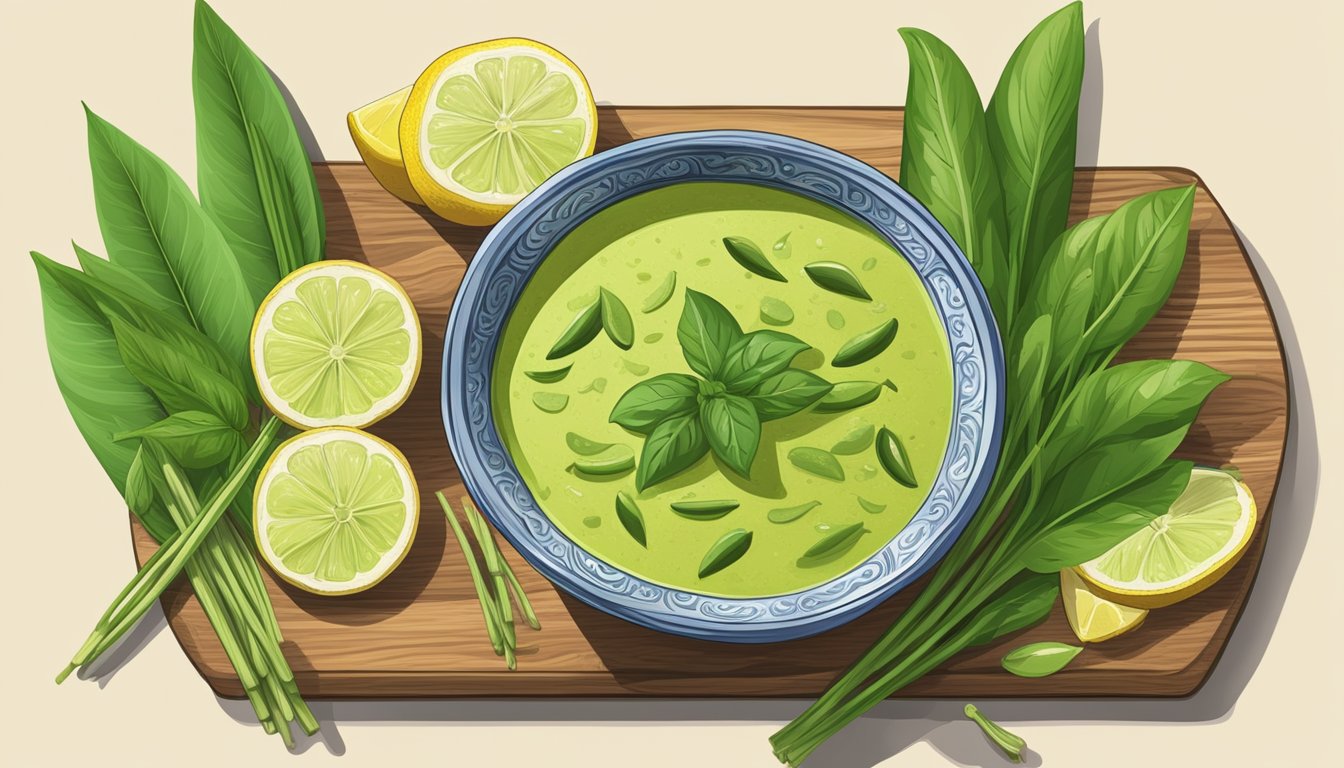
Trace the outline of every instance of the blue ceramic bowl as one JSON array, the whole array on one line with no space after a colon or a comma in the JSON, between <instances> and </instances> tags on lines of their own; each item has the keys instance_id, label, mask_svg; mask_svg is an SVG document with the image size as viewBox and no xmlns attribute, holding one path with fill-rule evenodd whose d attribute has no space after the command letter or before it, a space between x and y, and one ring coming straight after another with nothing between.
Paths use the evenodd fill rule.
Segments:
<instances>
[{"instance_id":1,"label":"blue ceramic bowl","mask_svg":"<svg viewBox=\"0 0 1344 768\"><path fill-rule=\"evenodd\" d=\"M448 440L468 490L490 521L535 568L563 590L593 607L650 628L684 636L730 642L769 642L803 637L839 626L863 614L929 570L947 551L982 501L997 460L1003 416L1003 356L995 324L978 279L953 240L927 210L883 173L839 152L791 137L748 131L708 131L667 135L636 141L575 163L551 178L514 208L487 236L470 264L453 305L444 340L442 412ZM664 186L693 181L740 182L784 190L824 203L872 227L901 252L921 277L944 324L953 366L953 427L942 464L921 509L898 535L861 565L819 586L789 594L747 600L711 596L650 583L590 553L551 524L520 476L497 431L490 395L496 348L512 308L538 266L558 242L590 216L626 198Z\"/></svg>"}]
</instances>

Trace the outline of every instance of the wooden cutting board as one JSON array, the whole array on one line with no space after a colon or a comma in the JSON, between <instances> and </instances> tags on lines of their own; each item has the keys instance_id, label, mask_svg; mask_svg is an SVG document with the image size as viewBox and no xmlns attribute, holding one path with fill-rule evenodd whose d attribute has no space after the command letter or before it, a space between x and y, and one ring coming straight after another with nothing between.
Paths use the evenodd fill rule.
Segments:
<instances>
[{"instance_id":1,"label":"wooden cutting board","mask_svg":"<svg viewBox=\"0 0 1344 768\"><path fill-rule=\"evenodd\" d=\"M367 261L402 281L418 308L424 332L425 366L407 405L372 430L404 450L421 484L423 516L412 552L396 572L374 590L355 596L322 599L266 579L301 691L308 697L575 696L814 696L896 617L923 585L919 582L860 619L818 637L770 645L739 646L683 639L645 629L596 611L557 591L510 548L506 552L539 613L543 631L519 630L519 669L510 673L491 652L465 564L432 495L439 488L452 498L464 492L439 419L439 368L445 322L463 271L487 230L455 226L389 195L356 163L318 163L315 168L328 220L328 257ZM1197 175L1177 168L1101 168L1076 171L1072 210L1074 220L1106 212L1140 193L1194 181L1199 184L1184 270L1166 307L1125 351L1124 358L1194 358L1235 376L1213 394L1179 454L1211 465L1239 466L1262 509L1260 528L1242 561L1213 588L1183 603L1153 612L1139 630L1087 649L1064 671L1046 679L1022 680L1000 670L997 660L1009 649L1033 640L1073 640L1060 608L1044 624L962 655L902 693L914 696L1183 696L1192 693L1210 673L1244 605L1259 566L1284 449L1288 415L1286 373L1277 329L1260 284L1226 215ZM598 151L638 138L677 131L717 128L754 129L794 135L847 152L896 178L899 166L902 110L891 108L602 108ZM170 627L194 665L218 695L238 698L243 692L199 605L181 582L163 597ZM135 554L142 565L154 549L152 540L133 523Z\"/></svg>"}]
</instances>

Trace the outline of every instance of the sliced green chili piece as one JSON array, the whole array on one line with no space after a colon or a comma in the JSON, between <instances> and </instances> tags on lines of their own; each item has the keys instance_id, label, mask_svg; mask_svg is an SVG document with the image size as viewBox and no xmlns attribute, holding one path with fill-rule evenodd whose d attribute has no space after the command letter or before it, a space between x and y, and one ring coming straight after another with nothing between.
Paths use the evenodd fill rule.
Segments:
<instances>
[{"instance_id":1,"label":"sliced green chili piece","mask_svg":"<svg viewBox=\"0 0 1344 768\"><path fill-rule=\"evenodd\" d=\"M869 501L862 497L856 497L859 504L865 511L871 514L878 514L883 512L887 507L887 505Z\"/></svg>"},{"instance_id":2,"label":"sliced green chili piece","mask_svg":"<svg viewBox=\"0 0 1344 768\"><path fill-rule=\"evenodd\" d=\"M614 447L614 443L607 443L591 440L571 431L565 434L565 441L570 450L580 455L589 456L597 454Z\"/></svg>"},{"instance_id":3,"label":"sliced green chili piece","mask_svg":"<svg viewBox=\"0 0 1344 768\"><path fill-rule=\"evenodd\" d=\"M836 262L823 261L810 263L803 269L816 285L826 290L843 295L866 301L871 301L871 297L857 277L845 266Z\"/></svg>"},{"instance_id":4,"label":"sliced green chili piece","mask_svg":"<svg viewBox=\"0 0 1344 768\"><path fill-rule=\"evenodd\" d=\"M790 462L800 469L815 475L837 481L844 481L845 473L838 461L830 452L814 447L797 447L790 450L787 456Z\"/></svg>"},{"instance_id":5,"label":"sliced green chili piece","mask_svg":"<svg viewBox=\"0 0 1344 768\"><path fill-rule=\"evenodd\" d=\"M852 548L862 535L867 532L863 523L854 523L843 527L832 530L821 539L810 547L797 562L798 567L806 568L827 563L837 558Z\"/></svg>"},{"instance_id":6,"label":"sliced green chili piece","mask_svg":"<svg viewBox=\"0 0 1344 768\"><path fill-rule=\"evenodd\" d=\"M873 443L875 428L869 424L862 424L851 429L832 447L831 453L841 455L852 455L860 453Z\"/></svg>"},{"instance_id":7,"label":"sliced green chili piece","mask_svg":"<svg viewBox=\"0 0 1344 768\"><path fill-rule=\"evenodd\" d=\"M555 383L564 379L568 374L572 368L572 364L555 369L546 371L524 371L525 375L534 381L541 383Z\"/></svg>"},{"instance_id":8,"label":"sliced green chili piece","mask_svg":"<svg viewBox=\"0 0 1344 768\"><path fill-rule=\"evenodd\" d=\"M914 488L918 485L914 472L904 447L898 436L888 428L884 427L877 434L876 449L878 458L881 465L894 480L905 487Z\"/></svg>"},{"instance_id":9,"label":"sliced green chili piece","mask_svg":"<svg viewBox=\"0 0 1344 768\"><path fill-rule=\"evenodd\" d=\"M771 297L763 297L760 303L760 318L765 324L776 326L784 326L790 324L795 318L794 312L788 304L781 300Z\"/></svg>"},{"instance_id":10,"label":"sliced green chili piece","mask_svg":"<svg viewBox=\"0 0 1344 768\"><path fill-rule=\"evenodd\" d=\"M821 502L815 500L794 506L770 510L767 515L767 518L770 522L778 524L785 524L799 519L816 507L821 505Z\"/></svg>"},{"instance_id":11,"label":"sliced green chili piece","mask_svg":"<svg viewBox=\"0 0 1344 768\"><path fill-rule=\"evenodd\" d=\"M742 557L750 547L752 540L752 532L744 529L739 528L728 532L718 539L710 548L704 557L698 571L698 576L702 579L727 567Z\"/></svg>"},{"instance_id":12,"label":"sliced green chili piece","mask_svg":"<svg viewBox=\"0 0 1344 768\"><path fill-rule=\"evenodd\" d=\"M532 395L532 399L536 407L545 412L554 414L563 411L569 401L569 396L564 394L551 392L537 392Z\"/></svg>"},{"instance_id":13,"label":"sliced green chili piece","mask_svg":"<svg viewBox=\"0 0 1344 768\"><path fill-rule=\"evenodd\" d=\"M787 282L786 278L771 264L763 252L752 241L739 237L725 237L722 241L726 249L733 259L749 271L766 278L781 282Z\"/></svg>"},{"instance_id":14,"label":"sliced green chili piece","mask_svg":"<svg viewBox=\"0 0 1344 768\"><path fill-rule=\"evenodd\" d=\"M617 492L615 503L616 514L622 525L632 538L643 547L647 548L646 533L643 516L633 499L625 491Z\"/></svg>"},{"instance_id":15,"label":"sliced green chili piece","mask_svg":"<svg viewBox=\"0 0 1344 768\"><path fill-rule=\"evenodd\" d=\"M895 338L899 324L894 317L879 325L855 336L845 343L833 358L832 365L836 367L849 367L868 361L885 350Z\"/></svg>"},{"instance_id":16,"label":"sliced green chili piece","mask_svg":"<svg viewBox=\"0 0 1344 768\"><path fill-rule=\"evenodd\" d=\"M1020 677L1037 678L1051 675L1063 669L1082 651L1083 647L1057 642L1038 642L1019 647L1011 651L1002 658L1001 664L1005 670Z\"/></svg>"},{"instance_id":17,"label":"sliced green chili piece","mask_svg":"<svg viewBox=\"0 0 1344 768\"><path fill-rule=\"evenodd\" d=\"M634 451L627 446L618 445L598 455L578 458L573 464L574 469L581 473L596 476L608 476L621 474L632 470L635 465Z\"/></svg>"},{"instance_id":18,"label":"sliced green chili piece","mask_svg":"<svg viewBox=\"0 0 1344 768\"><path fill-rule=\"evenodd\" d=\"M576 352L594 339L602 327L601 313L598 302L593 302L579 312L555 343L547 354L546 359L555 359Z\"/></svg>"},{"instance_id":19,"label":"sliced green chili piece","mask_svg":"<svg viewBox=\"0 0 1344 768\"><path fill-rule=\"evenodd\" d=\"M604 288L599 288L599 303L601 324L608 336L615 344L623 349L629 349L634 343L634 328L632 319L623 302L613 293Z\"/></svg>"},{"instance_id":20,"label":"sliced green chili piece","mask_svg":"<svg viewBox=\"0 0 1344 768\"><path fill-rule=\"evenodd\" d=\"M671 509L684 517L700 520L711 520L720 518L739 507L739 501L726 500L703 500L674 502L670 504Z\"/></svg>"},{"instance_id":21,"label":"sliced green chili piece","mask_svg":"<svg viewBox=\"0 0 1344 768\"><path fill-rule=\"evenodd\" d=\"M642 307L642 313L652 313L667 303L671 298L675 290L677 279L677 271L671 271L660 285L646 299Z\"/></svg>"},{"instance_id":22,"label":"sliced green chili piece","mask_svg":"<svg viewBox=\"0 0 1344 768\"><path fill-rule=\"evenodd\" d=\"M820 413L832 413L845 411L874 402L880 396L882 385L876 382L864 381L847 381L836 383L830 392L817 402L813 410Z\"/></svg>"}]
</instances>

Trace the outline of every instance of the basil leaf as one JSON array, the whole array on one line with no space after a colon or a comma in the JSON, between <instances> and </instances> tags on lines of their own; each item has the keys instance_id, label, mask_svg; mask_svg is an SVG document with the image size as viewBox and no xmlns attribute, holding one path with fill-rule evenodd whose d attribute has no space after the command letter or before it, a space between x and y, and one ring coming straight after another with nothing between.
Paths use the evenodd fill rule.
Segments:
<instances>
[{"instance_id":1,"label":"basil leaf","mask_svg":"<svg viewBox=\"0 0 1344 768\"><path fill-rule=\"evenodd\" d=\"M115 317L110 317L117 349L126 368L157 397L170 412L203 411L214 414L231 427L240 431L247 425L249 415L243 394L220 374L203 367L171 346Z\"/></svg>"},{"instance_id":2,"label":"basil leaf","mask_svg":"<svg viewBox=\"0 0 1344 768\"><path fill-rule=\"evenodd\" d=\"M35 251L32 255L38 273L47 349L58 388L76 426L92 453L119 492L126 497L128 476L138 449L138 441L116 442L113 434L142 427L162 419L165 413L151 392L135 378L122 362L111 327L103 315L53 274L56 264ZM133 507L149 532L161 542L177 530L163 510L152 511Z\"/></svg>"},{"instance_id":3,"label":"basil leaf","mask_svg":"<svg viewBox=\"0 0 1344 768\"><path fill-rule=\"evenodd\" d=\"M1072 187L1077 141L1077 117L1084 63L1084 38L1081 3L1072 3L1046 18L1031 31L1010 57L986 110L988 138L1002 188L1008 238L1007 273L1017 272L1029 283L1047 249L1066 226ZM1016 307L1026 286L1015 282L1005 299L1009 307Z\"/></svg>"},{"instance_id":4,"label":"basil leaf","mask_svg":"<svg viewBox=\"0 0 1344 768\"><path fill-rule=\"evenodd\" d=\"M147 426L114 435L114 439L150 438L160 445L184 468L203 469L223 462L236 452L239 447L245 447L242 434L212 414L198 411L182 411Z\"/></svg>"},{"instance_id":5,"label":"basil leaf","mask_svg":"<svg viewBox=\"0 0 1344 768\"><path fill-rule=\"evenodd\" d=\"M53 275L64 282L104 315L115 316L138 329L151 335L203 366L221 374L255 403L262 402L251 371L228 359L216 343L193 327L177 319L173 314L155 308L163 305L157 295L144 288L141 280L127 270L81 249L76 244L75 251L85 273L53 263Z\"/></svg>"},{"instance_id":6,"label":"basil leaf","mask_svg":"<svg viewBox=\"0 0 1344 768\"><path fill-rule=\"evenodd\" d=\"M1056 642L1039 642L1022 646L1011 651L1004 656L1001 663L1005 670L1020 677L1037 678L1049 676L1063 669L1083 650L1082 646L1077 646Z\"/></svg>"},{"instance_id":7,"label":"basil leaf","mask_svg":"<svg viewBox=\"0 0 1344 768\"><path fill-rule=\"evenodd\" d=\"M899 29L907 48L910 64L903 129L899 183L926 206L951 235L975 269L998 316L1004 317L1007 238L1001 186L987 136L984 109L972 77L956 54L938 38L920 29Z\"/></svg>"},{"instance_id":8,"label":"basil leaf","mask_svg":"<svg viewBox=\"0 0 1344 768\"><path fill-rule=\"evenodd\" d=\"M686 361L695 372L708 379L716 379L729 348L743 336L741 328L728 310L712 298L700 292L686 288L684 307L678 326L677 335Z\"/></svg>"},{"instance_id":9,"label":"basil leaf","mask_svg":"<svg viewBox=\"0 0 1344 768\"><path fill-rule=\"evenodd\" d=\"M977 612L968 623L963 648L985 644L997 638L1039 623L1049 615L1059 594L1059 580L1054 574L1046 575L1032 574L1015 582L990 600L988 604Z\"/></svg>"},{"instance_id":10,"label":"basil leaf","mask_svg":"<svg viewBox=\"0 0 1344 768\"><path fill-rule=\"evenodd\" d=\"M708 399L701 407L700 416L710 445L716 456L742 477L749 478L751 466L756 454L761 434L761 421L751 401L746 398L729 394Z\"/></svg>"},{"instance_id":11,"label":"basil leaf","mask_svg":"<svg viewBox=\"0 0 1344 768\"><path fill-rule=\"evenodd\" d=\"M751 391L749 398L756 410L761 421L768 421L788 416L803 410L832 392L833 385L811 372L790 368L764 380Z\"/></svg>"},{"instance_id":12,"label":"basil leaf","mask_svg":"<svg viewBox=\"0 0 1344 768\"><path fill-rule=\"evenodd\" d=\"M1089 503L1063 514L1027 544L1019 558L1023 566L1039 573L1052 574L1098 557L1158 517L1166 513L1188 484L1193 464L1187 461L1166 461L1152 472L1100 500Z\"/></svg>"},{"instance_id":13,"label":"basil leaf","mask_svg":"<svg viewBox=\"0 0 1344 768\"><path fill-rule=\"evenodd\" d=\"M217 343L231 361L243 366L247 358L246 346L256 302L249 293L237 264L222 234L198 204L182 180L162 160L86 108L95 203L103 237L111 262L128 269L174 307L174 315L206 334Z\"/></svg>"},{"instance_id":14,"label":"basil leaf","mask_svg":"<svg viewBox=\"0 0 1344 768\"><path fill-rule=\"evenodd\" d=\"M1095 499L1126 485L1159 467L1181 442L1211 390L1230 378L1206 365L1189 361L1150 360L1127 363L1097 372L1080 383L1078 393L1061 418L1060 427L1041 454L1044 491L1026 515L1043 516Z\"/></svg>"},{"instance_id":15,"label":"basil leaf","mask_svg":"<svg viewBox=\"0 0 1344 768\"><path fill-rule=\"evenodd\" d=\"M218 225L236 257L255 307L281 277L298 267L323 258L326 225L312 167L283 96L266 67L208 5L198 1L194 19L192 80L197 132L198 183L202 204Z\"/></svg>"},{"instance_id":16,"label":"basil leaf","mask_svg":"<svg viewBox=\"0 0 1344 768\"><path fill-rule=\"evenodd\" d=\"M645 440L636 474L636 487L642 491L692 466L708 452L710 448L698 412L673 416L656 425Z\"/></svg>"},{"instance_id":17,"label":"basil leaf","mask_svg":"<svg viewBox=\"0 0 1344 768\"><path fill-rule=\"evenodd\" d=\"M623 349L630 349L634 341L634 328L632 319L625 305L616 295L604 288L599 288L599 303L600 321L603 328L612 342Z\"/></svg>"},{"instance_id":18,"label":"basil leaf","mask_svg":"<svg viewBox=\"0 0 1344 768\"><path fill-rule=\"evenodd\" d=\"M660 422L670 417L681 414L694 413L697 408L698 385L696 378L685 374L669 373L659 375L636 384L620 397L610 414L609 421L636 432L647 434Z\"/></svg>"},{"instance_id":19,"label":"basil leaf","mask_svg":"<svg viewBox=\"0 0 1344 768\"><path fill-rule=\"evenodd\" d=\"M744 268L751 272L771 280L782 282L787 282L786 278L773 266L762 251L751 241L745 238L737 237L726 237L721 240L725 248L735 261Z\"/></svg>"},{"instance_id":20,"label":"basil leaf","mask_svg":"<svg viewBox=\"0 0 1344 768\"><path fill-rule=\"evenodd\" d=\"M794 357L812 347L795 337L781 332L770 330L760 330L748 334L740 339L729 348L724 358L719 378L731 393L738 394L749 391L766 379L788 368Z\"/></svg>"}]
</instances>

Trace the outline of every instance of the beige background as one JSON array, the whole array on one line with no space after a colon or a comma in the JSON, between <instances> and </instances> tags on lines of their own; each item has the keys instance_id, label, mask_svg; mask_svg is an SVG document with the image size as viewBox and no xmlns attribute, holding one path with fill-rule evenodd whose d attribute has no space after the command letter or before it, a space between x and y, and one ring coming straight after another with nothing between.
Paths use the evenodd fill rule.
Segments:
<instances>
[{"instance_id":1,"label":"beige background","mask_svg":"<svg viewBox=\"0 0 1344 768\"><path fill-rule=\"evenodd\" d=\"M249 720L246 706L214 700L157 618L139 635L147 644L104 685L75 680L58 689L50 680L133 569L123 509L65 413L46 363L30 248L70 261L69 238L99 247L85 154L81 99L156 151L188 179L195 178L189 79L191 2L5 0L0 16L4 172L0 192L4 432L3 606L0 761L7 765L283 765L339 762L343 765L772 766L765 738L801 708L801 702L477 702L317 704L327 737L292 757ZM1340 16L1325 3L1242 3L1088 1L1089 67L1079 164L1184 165L1200 173L1245 235L1277 311L1293 366L1296 420L1263 570L1249 607L1212 682L1191 701L983 702L987 713L1014 727L1049 766L1317 765L1336 755L1343 689L1339 555L1344 491L1320 481L1320 467L1341 467L1340 305L1341 139ZM407 83L436 55L459 44L507 34L546 39L581 63L599 100L628 104L900 104L907 72L895 29L906 24L933 30L958 50L986 94L1019 37L1060 1L1001 2L767 3L685 0L668 3L465 2L382 0L373 14L353 3L217 0L216 7L286 83L310 124L318 151L329 160L356 157L343 125L346 111ZM846 732L808 764L845 767L1004 764L959 714L960 702L891 702Z\"/></svg>"}]
</instances>

